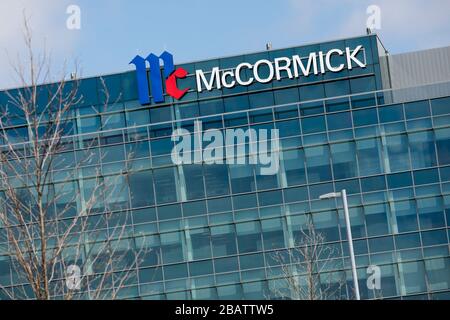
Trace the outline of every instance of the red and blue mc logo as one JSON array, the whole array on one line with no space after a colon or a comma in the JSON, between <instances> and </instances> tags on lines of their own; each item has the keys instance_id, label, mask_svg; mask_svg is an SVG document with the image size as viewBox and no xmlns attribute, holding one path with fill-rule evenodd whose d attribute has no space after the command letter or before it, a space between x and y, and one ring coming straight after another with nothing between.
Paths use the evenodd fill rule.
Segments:
<instances>
[{"instance_id":1,"label":"red and blue mc logo","mask_svg":"<svg viewBox=\"0 0 450 320\"><path fill-rule=\"evenodd\" d=\"M135 65L137 78L139 100L142 105L150 104L149 81L147 71L147 63L149 64L150 70L150 81L151 93L154 103L164 102L163 82L165 83L166 93L170 96L178 100L182 98L190 88L180 89L177 86L177 79L182 79L186 77L188 73L185 69L181 68L174 69L173 55L166 51L159 56L151 54L144 58L138 55L129 63ZM162 61L164 66L163 75L161 73L160 60Z\"/></svg>"}]
</instances>

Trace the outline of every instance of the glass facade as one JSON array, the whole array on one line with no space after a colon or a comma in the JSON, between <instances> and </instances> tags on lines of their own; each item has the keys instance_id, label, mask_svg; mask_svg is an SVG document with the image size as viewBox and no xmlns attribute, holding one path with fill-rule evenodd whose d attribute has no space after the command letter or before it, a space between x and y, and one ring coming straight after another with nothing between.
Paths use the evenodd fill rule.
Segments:
<instances>
[{"instance_id":1,"label":"glass facade","mask_svg":"<svg viewBox=\"0 0 450 320\"><path fill-rule=\"evenodd\" d=\"M344 40L198 62L182 65L189 73L188 78L179 80L179 87L195 87L195 69L210 70L214 67L232 68L241 63L298 54L305 58L311 52L364 45L360 59L367 62L367 67L294 79L285 78L265 84L255 83L249 86L199 92L191 90L178 102L165 95L165 103L141 107L138 101L135 71L103 77L114 103L104 109L101 103L100 77L82 80L80 90L84 100L71 114L73 118L67 128L67 151L59 156L67 167L81 162L87 145L98 155L74 173L74 183L63 187L76 189L83 185L83 192L90 193L89 184L95 177L95 169L100 168L103 179L122 185L111 206L118 215L124 212L132 213L127 228L129 238L123 240L123 250L133 252L144 246L151 249L142 264L135 268L137 277L120 292L121 298L166 299L256 299L275 298L283 271L272 256L292 250L299 233L309 219L335 250L335 267L327 271L325 277L345 277L344 298L352 295L352 278L341 200L318 200L321 194L347 189L361 294L362 298L450 299L450 95L418 101L392 101L390 91L383 91L379 52L381 44L375 35ZM204 130L233 128L280 129L280 169L276 175L263 176L258 174L258 165L196 164L175 166L171 158L173 129L183 128L193 131L195 119L202 119ZM2 256L0 251L0 285L14 286L14 273L6 256ZM381 290L369 290L366 284L370 264L381 268ZM11 133L16 142L26 140L27 129L19 123ZM54 168L55 184L67 171ZM0 93L0 104L6 104L6 93ZM127 178L114 179L124 169Z\"/></svg>"}]
</instances>

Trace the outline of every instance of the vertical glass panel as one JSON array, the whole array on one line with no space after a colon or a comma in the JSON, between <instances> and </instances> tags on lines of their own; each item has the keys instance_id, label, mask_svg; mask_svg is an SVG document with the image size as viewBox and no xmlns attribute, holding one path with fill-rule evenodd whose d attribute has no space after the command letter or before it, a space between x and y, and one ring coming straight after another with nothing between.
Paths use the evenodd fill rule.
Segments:
<instances>
[{"instance_id":1,"label":"vertical glass panel","mask_svg":"<svg viewBox=\"0 0 450 320\"><path fill-rule=\"evenodd\" d=\"M390 231L388 217L388 213L389 207L385 204L376 204L378 205L366 206L364 208L364 213L366 217L367 227L367 233L369 237L376 236L384 235L389 233Z\"/></svg>"},{"instance_id":2,"label":"vertical glass panel","mask_svg":"<svg viewBox=\"0 0 450 320\"><path fill-rule=\"evenodd\" d=\"M328 114L327 117L328 130L337 130L350 128L352 127L352 123L351 114L350 112L342 112L344 113Z\"/></svg>"},{"instance_id":3,"label":"vertical glass panel","mask_svg":"<svg viewBox=\"0 0 450 320\"><path fill-rule=\"evenodd\" d=\"M154 178L156 189L156 199L158 204L163 203L177 202L177 186L175 178L175 168L165 168L163 169L158 169L154 170Z\"/></svg>"},{"instance_id":4,"label":"vertical glass panel","mask_svg":"<svg viewBox=\"0 0 450 320\"><path fill-rule=\"evenodd\" d=\"M305 162L303 150L297 150L299 149L295 150L283 151L283 159L285 174L288 186L300 185L306 183Z\"/></svg>"},{"instance_id":5,"label":"vertical glass panel","mask_svg":"<svg viewBox=\"0 0 450 320\"><path fill-rule=\"evenodd\" d=\"M333 166L334 179L343 179L355 177L357 174L356 151L354 142L346 142L348 143L331 144L331 154L332 158Z\"/></svg>"},{"instance_id":6,"label":"vertical glass panel","mask_svg":"<svg viewBox=\"0 0 450 320\"><path fill-rule=\"evenodd\" d=\"M280 218L267 220L262 221L262 227L264 243L264 250L268 250L285 247L283 227L282 220Z\"/></svg>"},{"instance_id":7,"label":"vertical glass panel","mask_svg":"<svg viewBox=\"0 0 450 320\"><path fill-rule=\"evenodd\" d=\"M338 216L335 211L330 211L328 212L324 212L313 214L312 219L313 217L313 222L316 232L322 234L325 242L327 242L339 240Z\"/></svg>"},{"instance_id":8,"label":"vertical glass panel","mask_svg":"<svg viewBox=\"0 0 450 320\"><path fill-rule=\"evenodd\" d=\"M392 211L395 215L397 224L398 232L402 233L403 232L414 231L418 230L418 226L416 206L414 201L403 201L399 202L393 202L390 207Z\"/></svg>"},{"instance_id":9,"label":"vertical glass panel","mask_svg":"<svg viewBox=\"0 0 450 320\"><path fill-rule=\"evenodd\" d=\"M406 135L399 135L397 136L390 136L386 137L387 150L388 156L388 160L386 163L386 172L404 171L410 169L410 164L408 148L408 141Z\"/></svg>"},{"instance_id":10,"label":"vertical glass panel","mask_svg":"<svg viewBox=\"0 0 450 320\"><path fill-rule=\"evenodd\" d=\"M163 263L173 263L180 262L184 260L183 239L181 232L175 232L171 233L161 234L161 244Z\"/></svg>"},{"instance_id":11,"label":"vertical glass panel","mask_svg":"<svg viewBox=\"0 0 450 320\"><path fill-rule=\"evenodd\" d=\"M400 121L404 119L403 111L403 107L400 103L399 105L395 105L383 107L381 107L378 109L380 121L380 123L387 123L391 122Z\"/></svg>"},{"instance_id":12,"label":"vertical glass panel","mask_svg":"<svg viewBox=\"0 0 450 320\"><path fill-rule=\"evenodd\" d=\"M328 181L332 179L330 161L329 146L318 146L320 147L305 148L305 154L307 167L308 179L309 183L322 182Z\"/></svg>"},{"instance_id":13,"label":"vertical glass panel","mask_svg":"<svg viewBox=\"0 0 450 320\"><path fill-rule=\"evenodd\" d=\"M353 122L355 126L355 127L372 125L378 123L377 115L377 111L374 107L370 109L366 109L358 111L353 111Z\"/></svg>"},{"instance_id":14,"label":"vertical glass panel","mask_svg":"<svg viewBox=\"0 0 450 320\"><path fill-rule=\"evenodd\" d=\"M134 172L130 173L129 177L130 191L132 207L142 207L149 206L154 204L154 193L152 172L150 170L148 171Z\"/></svg>"},{"instance_id":15,"label":"vertical glass panel","mask_svg":"<svg viewBox=\"0 0 450 320\"><path fill-rule=\"evenodd\" d=\"M434 135L432 131L426 131L428 132L423 132L411 134L408 135L411 154L411 158L413 169L423 168L428 167L432 167L437 165L436 152L434 141Z\"/></svg>"},{"instance_id":16,"label":"vertical glass panel","mask_svg":"<svg viewBox=\"0 0 450 320\"><path fill-rule=\"evenodd\" d=\"M247 223L241 223L236 225L236 229L238 242L239 253L243 253L261 251L262 249L261 228L259 222L249 222Z\"/></svg>"},{"instance_id":17,"label":"vertical glass panel","mask_svg":"<svg viewBox=\"0 0 450 320\"><path fill-rule=\"evenodd\" d=\"M230 193L229 187L228 166L224 164L220 165L208 165L204 167L205 181L206 190L207 196L215 196L226 195Z\"/></svg>"},{"instance_id":18,"label":"vertical glass panel","mask_svg":"<svg viewBox=\"0 0 450 320\"><path fill-rule=\"evenodd\" d=\"M223 256L232 255L237 253L236 238L236 234L234 225L224 225L226 226L211 227L211 236L212 248L214 257L218 257Z\"/></svg>"},{"instance_id":19,"label":"vertical glass panel","mask_svg":"<svg viewBox=\"0 0 450 320\"><path fill-rule=\"evenodd\" d=\"M450 258L446 257L447 258L442 258L430 260L425 260L425 266L428 282L431 290L446 290L450 288Z\"/></svg>"},{"instance_id":20,"label":"vertical glass panel","mask_svg":"<svg viewBox=\"0 0 450 320\"><path fill-rule=\"evenodd\" d=\"M446 128L446 129L437 130L435 131L436 137L436 145L438 154L439 162L440 165L445 165L450 164L450 128Z\"/></svg>"},{"instance_id":21,"label":"vertical glass panel","mask_svg":"<svg viewBox=\"0 0 450 320\"><path fill-rule=\"evenodd\" d=\"M210 238L211 236L208 228L201 228L203 229L189 230L192 247L192 255L194 260L201 259L211 258L211 247Z\"/></svg>"},{"instance_id":22,"label":"vertical glass panel","mask_svg":"<svg viewBox=\"0 0 450 320\"><path fill-rule=\"evenodd\" d=\"M203 177L203 172L202 165L197 165L187 165L183 166L184 177L185 179L186 195L188 200L200 199L205 197L205 191Z\"/></svg>"},{"instance_id":23,"label":"vertical glass panel","mask_svg":"<svg viewBox=\"0 0 450 320\"><path fill-rule=\"evenodd\" d=\"M419 214L419 218L421 229L429 229L434 228L445 227L445 219L444 214L443 201L441 197L434 197L430 198L422 199L417 199L417 209Z\"/></svg>"},{"instance_id":24,"label":"vertical glass panel","mask_svg":"<svg viewBox=\"0 0 450 320\"><path fill-rule=\"evenodd\" d=\"M431 116L430 115L430 108L428 100L424 101L420 101L418 102L407 103L404 105L405 109L406 117L407 120L412 119Z\"/></svg>"},{"instance_id":25,"label":"vertical glass panel","mask_svg":"<svg viewBox=\"0 0 450 320\"><path fill-rule=\"evenodd\" d=\"M402 290L406 294L411 294L423 292L427 292L427 288L425 278L425 270L423 261L419 261L415 262L401 263L398 266L401 271L400 274Z\"/></svg>"},{"instance_id":26,"label":"vertical glass panel","mask_svg":"<svg viewBox=\"0 0 450 320\"><path fill-rule=\"evenodd\" d=\"M323 116L319 116L317 117L312 117L304 118L301 120L302 124L302 128L303 134L308 134L313 133L322 132L326 131L325 117Z\"/></svg>"},{"instance_id":27,"label":"vertical glass panel","mask_svg":"<svg viewBox=\"0 0 450 320\"><path fill-rule=\"evenodd\" d=\"M381 160L382 152L381 145L379 139L374 139L360 140L356 142L356 146L359 166L359 172L361 176L372 175L382 173L382 158Z\"/></svg>"},{"instance_id":28,"label":"vertical glass panel","mask_svg":"<svg viewBox=\"0 0 450 320\"><path fill-rule=\"evenodd\" d=\"M234 193L239 193L255 191L255 179L253 170L253 166L244 164L244 165L229 165L230 171L230 175L232 191Z\"/></svg>"}]
</instances>

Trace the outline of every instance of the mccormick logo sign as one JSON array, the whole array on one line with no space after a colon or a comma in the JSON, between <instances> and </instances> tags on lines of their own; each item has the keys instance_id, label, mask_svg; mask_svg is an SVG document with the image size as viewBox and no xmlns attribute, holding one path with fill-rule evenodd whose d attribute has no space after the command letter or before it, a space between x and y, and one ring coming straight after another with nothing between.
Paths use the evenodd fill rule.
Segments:
<instances>
[{"instance_id":1,"label":"mccormick logo sign","mask_svg":"<svg viewBox=\"0 0 450 320\"><path fill-rule=\"evenodd\" d=\"M346 47L345 50L337 49L332 49L326 52L311 52L306 58L295 55L288 57L280 57L273 60L262 59L253 64L244 62L231 69L221 69L215 66L211 71L195 70L196 86L196 91L200 93L205 90L210 91L215 89L230 88L237 86L248 86L256 82L261 83L268 83L275 80L279 81L283 78L295 79L331 72L336 73L346 69L351 70L356 67L363 68L367 67L364 47L360 45L355 48ZM165 84L166 94L179 101L191 88L179 88L176 80L187 78L188 72L182 68L175 69L172 54L166 51L159 56L151 54L144 58L138 55L129 63L136 66L136 71L140 104L145 105L151 103L150 93L154 103L164 102L163 84ZM160 61L163 63L163 76L162 78ZM150 67L150 79L148 79L147 67ZM363 54L363 62L358 57L359 53ZM251 75L244 77L246 73Z\"/></svg>"}]
</instances>

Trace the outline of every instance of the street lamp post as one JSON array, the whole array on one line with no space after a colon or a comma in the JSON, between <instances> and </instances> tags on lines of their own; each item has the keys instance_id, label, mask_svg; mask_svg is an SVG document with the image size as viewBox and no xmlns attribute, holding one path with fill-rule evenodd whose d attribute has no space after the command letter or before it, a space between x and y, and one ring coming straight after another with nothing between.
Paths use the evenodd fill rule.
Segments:
<instances>
[{"instance_id":1,"label":"street lamp post","mask_svg":"<svg viewBox=\"0 0 450 320\"><path fill-rule=\"evenodd\" d=\"M351 263L352 271L354 286L355 290L356 300L360 300L360 296L358 279L357 274L356 264L353 245L353 240L351 228L350 219L348 208L347 197L346 190L345 189L340 192L325 194L319 197L322 199L330 199L335 198L342 197L343 206L344 210L345 223L346 223L347 236L349 247Z\"/></svg>"}]
</instances>

